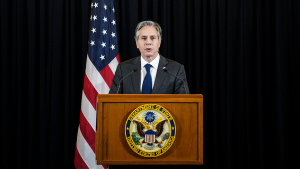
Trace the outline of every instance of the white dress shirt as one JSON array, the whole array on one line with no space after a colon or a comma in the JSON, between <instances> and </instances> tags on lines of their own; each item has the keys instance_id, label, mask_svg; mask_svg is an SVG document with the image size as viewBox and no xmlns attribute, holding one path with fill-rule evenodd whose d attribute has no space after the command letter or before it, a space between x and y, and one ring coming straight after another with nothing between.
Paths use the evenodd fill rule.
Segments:
<instances>
[{"instance_id":1,"label":"white dress shirt","mask_svg":"<svg viewBox=\"0 0 300 169\"><path fill-rule=\"evenodd\" d=\"M160 57L159 53L158 55L153 61L149 63L151 65L150 70L151 75L152 79L152 88L153 88L157 72L159 62L160 58ZM141 57L141 77L140 90L142 93L142 88L144 79L147 73L146 68L144 67L148 62L143 59L143 57Z\"/></svg>"}]
</instances>

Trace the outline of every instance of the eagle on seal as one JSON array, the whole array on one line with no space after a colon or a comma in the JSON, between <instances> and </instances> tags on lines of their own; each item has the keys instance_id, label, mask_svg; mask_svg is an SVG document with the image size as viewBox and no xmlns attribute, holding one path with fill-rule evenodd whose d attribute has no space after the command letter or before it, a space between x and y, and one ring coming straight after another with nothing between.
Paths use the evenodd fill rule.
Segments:
<instances>
[{"instance_id":1,"label":"eagle on seal","mask_svg":"<svg viewBox=\"0 0 300 169\"><path fill-rule=\"evenodd\" d=\"M135 122L137 126L137 131L140 136L145 138L144 140L139 142L138 144L147 143L147 144L150 143L150 144L155 143L161 143L164 141L157 141L156 137L160 137L164 129L164 125L167 120L164 120L160 122L153 126L151 125L134 120L133 119L134 124ZM152 137L147 137L148 135ZM153 128L154 126L154 130Z\"/></svg>"}]
</instances>

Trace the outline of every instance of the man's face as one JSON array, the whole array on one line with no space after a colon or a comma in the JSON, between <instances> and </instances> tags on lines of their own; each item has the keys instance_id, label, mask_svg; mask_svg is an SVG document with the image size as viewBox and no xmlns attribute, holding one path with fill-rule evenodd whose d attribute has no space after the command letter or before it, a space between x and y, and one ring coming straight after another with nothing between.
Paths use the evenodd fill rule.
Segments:
<instances>
[{"instance_id":1,"label":"man's face","mask_svg":"<svg viewBox=\"0 0 300 169\"><path fill-rule=\"evenodd\" d=\"M154 59L158 54L158 52L160 45L161 41L159 41L156 29L155 28L155 27L150 26L146 26L142 28L141 27L138 39L138 41L136 41L137 48L139 49L141 54L144 59L148 57L152 57L153 55Z\"/></svg>"}]
</instances>

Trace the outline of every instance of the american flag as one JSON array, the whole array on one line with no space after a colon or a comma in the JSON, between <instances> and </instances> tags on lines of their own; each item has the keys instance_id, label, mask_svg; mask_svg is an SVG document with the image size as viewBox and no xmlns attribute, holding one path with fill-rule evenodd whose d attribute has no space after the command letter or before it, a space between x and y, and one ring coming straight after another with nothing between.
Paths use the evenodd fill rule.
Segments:
<instances>
[{"instance_id":1,"label":"american flag","mask_svg":"<svg viewBox=\"0 0 300 169\"><path fill-rule=\"evenodd\" d=\"M114 15L115 10L112 0L93 0L91 4L91 9L89 33L88 52L86 64L86 69L84 79L80 117L80 121L77 138L74 161L75 167L78 169L86 169L107 168L106 166L96 165L95 156L95 143L96 121L96 110L97 94L108 94L109 90L111 86L114 73L120 60L119 58L117 38L116 27L116 21Z\"/></svg>"}]
</instances>

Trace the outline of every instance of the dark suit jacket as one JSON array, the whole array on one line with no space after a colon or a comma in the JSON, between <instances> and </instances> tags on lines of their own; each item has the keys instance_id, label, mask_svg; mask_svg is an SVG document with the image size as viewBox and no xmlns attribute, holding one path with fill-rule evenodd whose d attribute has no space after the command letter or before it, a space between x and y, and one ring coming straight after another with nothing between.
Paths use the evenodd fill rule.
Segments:
<instances>
[{"instance_id":1,"label":"dark suit jacket","mask_svg":"<svg viewBox=\"0 0 300 169\"><path fill-rule=\"evenodd\" d=\"M166 58L160 55L160 59L159 63L156 77L154 85L151 94L185 94L186 92L184 88L183 82L179 79L166 72L163 71L163 67L167 67L170 72L182 79L186 82L186 74L184 68L184 66L172 60ZM141 79L140 81L141 75L141 56L128 60L119 64L117 68L114 76L112 85L110 89L109 94L115 94L117 90L117 86L122 78L123 78L135 69L137 69L137 71L133 73L126 78L121 82L120 88L118 93L129 94L141 94L140 87Z\"/></svg>"}]
</instances>

